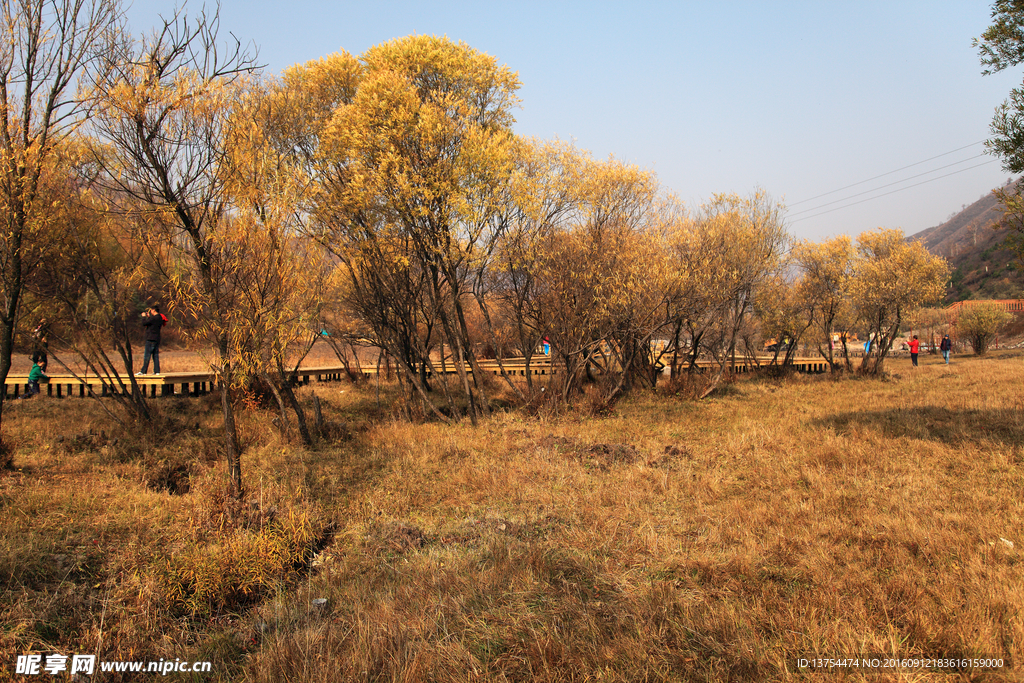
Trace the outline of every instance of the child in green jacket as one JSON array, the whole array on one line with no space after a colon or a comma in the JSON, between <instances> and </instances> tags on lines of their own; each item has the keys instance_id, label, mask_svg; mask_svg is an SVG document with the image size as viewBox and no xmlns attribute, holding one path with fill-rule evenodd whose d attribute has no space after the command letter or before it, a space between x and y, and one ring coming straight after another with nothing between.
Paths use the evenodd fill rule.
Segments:
<instances>
[{"instance_id":1,"label":"child in green jacket","mask_svg":"<svg viewBox=\"0 0 1024 683\"><path fill-rule=\"evenodd\" d=\"M28 379L28 392L25 396L26 398L40 393L40 381L49 379L44 372L46 365L46 361L41 361L33 364Z\"/></svg>"}]
</instances>

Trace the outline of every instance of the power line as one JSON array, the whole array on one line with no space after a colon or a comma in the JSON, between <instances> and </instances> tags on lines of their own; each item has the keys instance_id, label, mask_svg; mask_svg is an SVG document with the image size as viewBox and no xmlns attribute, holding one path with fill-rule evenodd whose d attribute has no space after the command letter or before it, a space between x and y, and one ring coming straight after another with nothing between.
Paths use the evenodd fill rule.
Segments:
<instances>
[{"instance_id":1,"label":"power line","mask_svg":"<svg viewBox=\"0 0 1024 683\"><path fill-rule=\"evenodd\" d=\"M795 223L843 209L909 189L960 173L999 161L997 158L992 160L946 174L905 187L901 188L879 195L838 207L790 221L791 223Z\"/></svg>"},{"instance_id":2,"label":"power line","mask_svg":"<svg viewBox=\"0 0 1024 683\"><path fill-rule=\"evenodd\" d=\"M801 201L789 205L794 206L808 202L818 198L830 195L887 176L928 162L983 143L984 139L959 148L932 157L900 168L895 170L878 175L871 178L854 183L835 190L829 191Z\"/></svg>"},{"instance_id":3,"label":"power line","mask_svg":"<svg viewBox=\"0 0 1024 683\"><path fill-rule=\"evenodd\" d=\"M791 214L795 216L813 211L841 202L909 181L910 180L934 173L941 170L962 164L972 160L986 155L986 153L982 153L977 155L949 164L899 180L889 183L839 199Z\"/></svg>"}]
</instances>

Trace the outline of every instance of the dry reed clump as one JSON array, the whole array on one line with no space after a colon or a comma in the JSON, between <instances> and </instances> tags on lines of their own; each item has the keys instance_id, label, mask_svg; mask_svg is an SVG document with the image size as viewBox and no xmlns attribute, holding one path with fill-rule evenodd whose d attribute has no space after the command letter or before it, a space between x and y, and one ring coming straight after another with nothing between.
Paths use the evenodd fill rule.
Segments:
<instances>
[{"instance_id":1,"label":"dry reed clump","mask_svg":"<svg viewBox=\"0 0 1024 683\"><path fill-rule=\"evenodd\" d=\"M401 522L392 522L387 524L373 523L367 531L365 545L367 552L378 555L401 555L408 551L421 548L427 543L427 539L420 528Z\"/></svg>"},{"instance_id":2,"label":"dry reed clump","mask_svg":"<svg viewBox=\"0 0 1024 683\"><path fill-rule=\"evenodd\" d=\"M720 395L729 391L731 386L742 378L741 376L727 371L715 383L716 372L708 369L692 372L682 369L676 377L658 383L657 390L663 396L676 398L687 401L694 401L715 393Z\"/></svg>"},{"instance_id":3,"label":"dry reed clump","mask_svg":"<svg viewBox=\"0 0 1024 683\"><path fill-rule=\"evenodd\" d=\"M636 448L630 444L616 443L588 443L569 437L548 434L541 438L535 446L539 449L547 449L573 459L590 467L594 467L606 471L611 467L617 464L632 464L642 457Z\"/></svg>"},{"instance_id":4,"label":"dry reed clump","mask_svg":"<svg viewBox=\"0 0 1024 683\"><path fill-rule=\"evenodd\" d=\"M172 550L154 569L159 591L166 605L174 614L197 618L237 611L259 601L309 568L310 561L327 540L332 524L319 505L287 491L274 481L244 502L233 501L227 496L218 473L209 472L198 480L199 490L190 496L188 514L179 522L177 535L168 542Z\"/></svg>"},{"instance_id":5,"label":"dry reed clump","mask_svg":"<svg viewBox=\"0 0 1024 683\"><path fill-rule=\"evenodd\" d=\"M258 529L235 529L217 534L201 543L182 543L182 549L168 558L156 571L167 601L173 611L192 617L235 611L257 601L270 593L273 588L307 566L325 535L326 527L306 511L293 511L282 519L267 524Z\"/></svg>"},{"instance_id":6,"label":"dry reed clump","mask_svg":"<svg viewBox=\"0 0 1024 683\"><path fill-rule=\"evenodd\" d=\"M0 634L0 649L9 653L65 651L92 652L100 642L108 653L152 652L152 633L166 626L159 617L139 619L154 603L146 597L145 574L152 559L160 554L161 528L166 519L156 496L135 484L135 476L121 477L123 466L115 473L99 472L88 453L70 457L41 448L18 454L23 468L2 484L12 503L0 510L0 522L6 529L0 540L0 574L9 588L0 595L0 621L11 626Z\"/></svg>"}]
</instances>

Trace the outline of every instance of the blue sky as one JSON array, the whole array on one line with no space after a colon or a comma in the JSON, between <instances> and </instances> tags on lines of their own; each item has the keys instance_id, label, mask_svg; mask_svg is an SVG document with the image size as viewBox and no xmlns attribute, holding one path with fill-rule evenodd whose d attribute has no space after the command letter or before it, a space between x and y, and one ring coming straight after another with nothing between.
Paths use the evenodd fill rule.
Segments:
<instances>
[{"instance_id":1,"label":"blue sky","mask_svg":"<svg viewBox=\"0 0 1024 683\"><path fill-rule=\"evenodd\" d=\"M760 186L787 204L790 233L809 240L881 227L902 227L909 235L940 223L1010 177L992 156L980 156L994 109L1022 79L1021 69L984 77L971 41L990 24L989 2L637 2L516 2L504 3L342 2L221 0L222 30L259 46L260 60L272 72L343 49L358 55L374 44L411 34L445 35L492 55L518 73L522 84L516 130L522 135L570 140L600 158L610 155L655 171L663 185L694 205L716 192L748 193ZM172 1L136 0L128 15L135 34L149 30L175 7ZM911 168L817 198L812 198L914 164ZM191 13L203 5L193 1L186 6Z\"/></svg>"}]
</instances>

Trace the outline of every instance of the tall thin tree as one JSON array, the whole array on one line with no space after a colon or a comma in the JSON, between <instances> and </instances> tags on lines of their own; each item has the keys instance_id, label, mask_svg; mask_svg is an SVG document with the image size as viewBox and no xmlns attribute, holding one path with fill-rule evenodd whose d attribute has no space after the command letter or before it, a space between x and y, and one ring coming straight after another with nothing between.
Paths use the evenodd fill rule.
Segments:
<instances>
[{"instance_id":1,"label":"tall thin tree","mask_svg":"<svg viewBox=\"0 0 1024 683\"><path fill-rule=\"evenodd\" d=\"M38 244L46 239L47 206L39 200L40 180L60 148L60 143L83 122L94 100L78 81L89 65L109 49L109 41L120 32L122 13L117 0L7 0L0 8L0 192L0 214L3 227L0 231L0 385L7 381L27 274L37 265ZM2 420L3 397L0 393L0 416Z\"/></svg>"}]
</instances>

